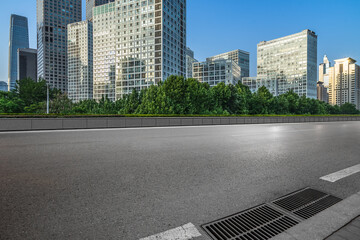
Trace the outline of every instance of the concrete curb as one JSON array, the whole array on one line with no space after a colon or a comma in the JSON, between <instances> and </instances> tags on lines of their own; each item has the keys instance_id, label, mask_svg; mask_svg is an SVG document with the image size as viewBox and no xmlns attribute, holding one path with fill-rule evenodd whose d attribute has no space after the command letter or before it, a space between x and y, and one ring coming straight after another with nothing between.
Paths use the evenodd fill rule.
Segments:
<instances>
[{"instance_id":1,"label":"concrete curb","mask_svg":"<svg viewBox=\"0 0 360 240\"><path fill-rule=\"evenodd\" d=\"M323 240L347 224L360 215L360 192L355 194L333 206L332 207L301 223L281 234L271 239L274 240Z\"/></svg>"},{"instance_id":2,"label":"concrete curb","mask_svg":"<svg viewBox=\"0 0 360 240\"><path fill-rule=\"evenodd\" d=\"M360 121L360 116L320 117L315 116L313 117L176 117L172 118L168 117L155 117L141 118L117 117L111 118L107 117L101 118L20 118L0 118L0 131L19 131L42 130L54 130L77 129L91 129L114 128L129 128L152 127L188 126L230 125L253 124L293 123L318 122L356 121Z\"/></svg>"}]
</instances>

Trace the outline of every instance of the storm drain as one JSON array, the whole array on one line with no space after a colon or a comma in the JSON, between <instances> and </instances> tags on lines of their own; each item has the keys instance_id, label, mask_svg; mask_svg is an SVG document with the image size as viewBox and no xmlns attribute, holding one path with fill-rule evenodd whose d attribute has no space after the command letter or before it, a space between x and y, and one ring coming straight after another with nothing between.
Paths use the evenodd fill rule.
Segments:
<instances>
[{"instance_id":1,"label":"storm drain","mask_svg":"<svg viewBox=\"0 0 360 240\"><path fill-rule=\"evenodd\" d=\"M312 189L305 189L298 192L289 195L274 201L272 203L294 214L299 217L304 218L302 219L307 219L311 217L332 206L341 201L341 199L325 193Z\"/></svg>"},{"instance_id":2,"label":"storm drain","mask_svg":"<svg viewBox=\"0 0 360 240\"><path fill-rule=\"evenodd\" d=\"M265 204L212 222L204 225L202 227L209 236L215 240L268 240L296 225L301 221L309 218L341 201L341 199L313 189L307 188L280 198L274 201L269 204Z\"/></svg>"},{"instance_id":3,"label":"storm drain","mask_svg":"<svg viewBox=\"0 0 360 240\"><path fill-rule=\"evenodd\" d=\"M288 216L287 216L271 207L266 205L263 205L225 218L202 226L205 231L215 240L247 240L251 239L262 240L267 240L290 228L298 223L298 221Z\"/></svg>"}]
</instances>

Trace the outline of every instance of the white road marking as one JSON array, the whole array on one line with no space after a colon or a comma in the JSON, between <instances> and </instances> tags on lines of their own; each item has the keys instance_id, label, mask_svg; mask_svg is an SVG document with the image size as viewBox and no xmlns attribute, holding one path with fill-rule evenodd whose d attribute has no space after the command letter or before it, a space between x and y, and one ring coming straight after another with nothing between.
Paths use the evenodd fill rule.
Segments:
<instances>
[{"instance_id":1,"label":"white road marking","mask_svg":"<svg viewBox=\"0 0 360 240\"><path fill-rule=\"evenodd\" d=\"M352 167L347 168L343 170L330 174L326 176L321 177L320 179L326 181L331 182L333 183L338 181L346 177L348 177L352 175L360 172L360 164L359 164Z\"/></svg>"},{"instance_id":2,"label":"white road marking","mask_svg":"<svg viewBox=\"0 0 360 240\"><path fill-rule=\"evenodd\" d=\"M139 239L142 240L189 240L201 236L200 232L197 229L191 222L180 227L169 230L158 234L143 238Z\"/></svg>"},{"instance_id":3,"label":"white road marking","mask_svg":"<svg viewBox=\"0 0 360 240\"><path fill-rule=\"evenodd\" d=\"M168 129L174 129L195 128L206 128L227 127L249 127L249 125L256 126L261 126L282 125L296 125L305 124L303 123L271 123L267 124L243 124L221 125L209 125L187 126L179 126L157 127L144 127L122 128L110 128L88 129L69 129L47 130L38 130L16 131L1 131L0 129L0 134L17 134L38 133L51 133L58 132L56 133L69 132L83 132L104 131L115 131L136 130L147 130Z\"/></svg>"}]
</instances>

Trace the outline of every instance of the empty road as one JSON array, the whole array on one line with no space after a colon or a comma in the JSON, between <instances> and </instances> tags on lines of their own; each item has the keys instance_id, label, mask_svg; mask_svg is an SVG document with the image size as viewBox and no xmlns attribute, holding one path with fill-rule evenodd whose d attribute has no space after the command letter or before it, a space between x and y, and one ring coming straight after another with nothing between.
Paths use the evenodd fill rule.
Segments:
<instances>
[{"instance_id":1,"label":"empty road","mask_svg":"<svg viewBox=\"0 0 360 240\"><path fill-rule=\"evenodd\" d=\"M191 223L203 234L198 239L209 239L201 230L201 225L274 199L305 187L311 187L344 198L360 191L360 174L356 170L360 162L360 122L337 122L331 123L280 124L190 127L122 129L27 132L5 132L0 134L0 239L114 239L137 240ZM353 172L339 172L350 167Z\"/></svg>"}]
</instances>

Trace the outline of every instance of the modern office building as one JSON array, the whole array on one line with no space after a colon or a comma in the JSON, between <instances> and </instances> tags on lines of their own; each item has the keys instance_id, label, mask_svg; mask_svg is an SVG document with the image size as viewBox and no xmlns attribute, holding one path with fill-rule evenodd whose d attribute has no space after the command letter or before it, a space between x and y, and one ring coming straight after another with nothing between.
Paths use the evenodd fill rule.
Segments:
<instances>
[{"instance_id":1,"label":"modern office building","mask_svg":"<svg viewBox=\"0 0 360 240\"><path fill-rule=\"evenodd\" d=\"M111 2L115 2L115 0L86 0L86 20L92 20L93 16L93 8L98 6L106 4Z\"/></svg>"},{"instance_id":2,"label":"modern office building","mask_svg":"<svg viewBox=\"0 0 360 240\"><path fill-rule=\"evenodd\" d=\"M232 60L240 66L241 70L241 77L249 77L250 69L250 55L248 52L244 51L237 49L239 50L236 50L224 53L208 58L207 59L207 60L212 61L222 59L230 59Z\"/></svg>"},{"instance_id":3,"label":"modern office building","mask_svg":"<svg viewBox=\"0 0 360 240\"><path fill-rule=\"evenodd\" d=\"M331 64L326 55L325 54L323 61L324 62L319 65L319 81L317 85L317 99L328 103L329 97L328 99L329 91L329 70L331 66ZM325 91L326 89L326 93L325 95Z\"/></svg>"},{"instance_id":4,"label":"modern office building","mask_svg":"<svg viewBox=\"0 0 360 240\"><path fill-rule=\"evenodd\" d=\"M174 1L166 0L150 0L146 1L134 0L132 1L118 1L95 7L93 12L94 30L94 99L98 100L104 97L114 100L121 98L125 94L129 94L134 89L139 90L164 80L171 75L180 75L185 76L186 72L186 0L178 0Z\"/></svg>"},{"instance_id":5,"label":"modern office building","mask_svg":"<svg viewBox=\"0 0 360 240\"><path fill-rule=\"evenodd\" d=\"M93 93L93 25L91 21L86 20L81 22L73 23L68 25L68 40L67 38L68 46L68 94L69 98L76 102L83 100L92 99Z\"/></svg>"},{"instance_id":6,"label":"modern office building","mask_svg":"<svg viewBox=\"0 0 360 240\"><path fill-rule=\"evenodd\" d=\"M335 60L335 65L329 69L329 104L341 106L345 103L351 103L356 105L357 109L360 109L360 66L356 64L356 60L349 58L342 58L344 59Z\"/></svg>"},{"instance_id":7,"label":"modern office building","mask_svg":"<svg viewBox=\"0 0 360 240\"><path fill-rule=\"evenodd\" d=\"M262 78L256 77L244 77L246 78L242 78L242 84L248 86L251 92L254 93L258 91L258 89L264 86L269 90L272 95L277 96L279 95L278 90L278 83L277 79Z\"/></svg>"},{"instance_id":8,"label":"modern office building","mask_svg":"<svg viewBox=\"0 0 360 240\"><path fill-rule=\"evenodd\" d=\"M37 81L37 50L35 49L31 49L28 48L24 49L18 49L17 56L18 61L17 65L18 67L17 72L18 74L17 79L21 80L22 79L26 78L30 78L35 81Z\"/></svg>"},{"instance_id":9,"label":"modern office building","mask_svg":"<svg viewBox=\"0 0 360 240\"><path fill-rule=\"evenodd\" d=\"M37 35L38 57L38 77L46 80L51 87L59 89L65 93L67 89L67 26L68 24L81 21L82 17L82 0L37 0Z\"/></svg>"},{"instance_id":10,"label":"modern office building","mask_svg":"<svg viewBox=\"0 0 360 240\"><path fill-rule=\"evenodd\" d=\"M0 81L0 91L6 91L7 93L8 89L8 84L6 82L2 81Z\"/></svg>"},{"instance_id":11,"label":"modern office building","mask_svg":"<svg viewBox=\"0 0 360 240\"><path fill-rule=\"evenodd\" d=\"M300 95L315 99L317 98L317 36L313 31L307 30L292 35L269 41L264 41L258 44L257 53L257 77L263 79L276 79L278 83L278 94L283 94L291 90Z\"/></svg>"},{"instance_id":12,"label":"modern office building","mask_svg":"<svg viewBox=\"0 0 360 240\"><path fill-rule=\"evenodd\" d=\"M329 101L328 87L327 89L324 85L324 82L318 81L317 86L317 99L324 102L328 103Z\"/></svg>"},{"instance_id":13,"label":"modern office building","mask_svg":"<svg viewBox=\"0 0 360 240\"><path fill-rule=\"evenodd\" d=\"M193 77L199 81L204 83L204 82L208 83L212 87L222 82L226 84L231 84L236 85L241 79L241 70L237 63L230 59L220 59L215 61L208 60L204 62L198 62L193 64Z\"/></svg>"},{"instance_id":14,"label":"modern office building","mask_svg":"<svg viewBox=\"0 0 360 240\"><path fill-rule=\"evenodd\" d=\"M193 63L198 62L194 57L194 53L191 49L187 47L186 52L186 78L192 78L193 76L193 71L192 73L193 67Z\"/></svg>"},{"instance_id":15,"label":"modern office building","mask_svg":"<svg viewBox=\"0 0 360 240\"><path fill-rule=\"evenodd\" d=\"M19 48L29 48L29 42L28 23L28 19L25 17L12 14L10 18L10 27L9 50L9 56L8 79L8 87L9 91L15 88L16 82L18 75L17 71L18 67L18 57L17 59L18 54L17 52Z\"/></svg>"}]
</instances>

